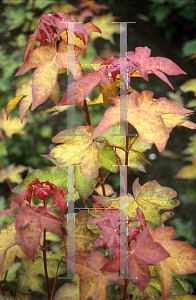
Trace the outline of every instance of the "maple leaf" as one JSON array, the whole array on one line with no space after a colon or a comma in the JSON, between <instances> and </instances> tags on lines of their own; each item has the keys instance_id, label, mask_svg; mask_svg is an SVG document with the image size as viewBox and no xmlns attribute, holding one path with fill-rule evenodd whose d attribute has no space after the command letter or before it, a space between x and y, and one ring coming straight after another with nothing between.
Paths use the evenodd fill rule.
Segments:
<instances>
[{"instance_id":1,"label":"maple leaf","mask_svg":"<svg viewBox=\"0 0 196 300\"><path fill-rule=\"evenodd\" d=\"M92 142L92 133L96 125L91 126L81 126L73 127L69 128L69 136L67 133L67 129L60 132L52 138L52 142L57 143L63 143L63 145L56 146L51 150L50 155L52 157L59 163L65 165L76 164L80 164L80 172L86 179L90 180L94 178L94 174L98 174L99 162L99 152L105 144L102 142Z\"/></svg>"},{"instance_id":2,"label":"maple leaf","mask_svg":"<svg viewBox=\"0 0 196 300\"><path fill-rule=\"evenodd\" d=\"M33 110L39 105L43 103L47 100L49 96L53 95L56 89L57 83L57 78L59 70L63 68L68 68L69 51L67 52L67 41L61 41L58 47L58 53L55 45L48 41L44 41L43 43L30 53L26 61L21 67L15 76L22 75L32 68L37 68L34 72L31 86L32 90L32 96L33 100L31 110ZM74 64L69 66L70 71L75 75L76 80L82 77L82 73L80 64L77 58L82 51L77 47L74 48L75 57ZM17 96L19 96L19 91L17 91ZM72 48L74 47L72 44Z\"/></svg>"},{"instance_id":3,"label":"maple leaf","mask_svg":"<svg viewBox=\"0 0 196 300\"><path fill-rule=\"evenodd\" d=\"M7 117L5 109L3 108L0 113L0 131L3 130L6 136L10 138L11 139L14 133L15 134L27 135L27 133L23 130L26 124L36 122L32 119L30 119L24 118L23 121L25 121L21 125L20 118L16 116L7 120ZM3 138L3 134L1 132L0 137Z\"/></svg>"},{"instance_id":4,"label":"maple leaf","mask_svg":"<svg viewBox=\"0 0 196 300\"><path fill-rule=\"evenodd\" d=\"M73 238L75 239L75 245L76 251L82 254L88 254L88 252L85 247L84 244L85 241L89 241L90 240L94 241L98 236L98 234L94 234L90 229L89 230L86 223L88 220L88 211L86 210L82 210L78 212L75 217L75 227L74 234ZM64 217L62 217L62 223L63 227L67 230L67 222L70 222ZM65 236L64 245L65 249L67 249L67 240ZM72 236L69 232L70 238L72 238Z\"/></svg>"},{"instance_id":5,"label":"maple leaf","mask_svg":"<svg viewBox=\"0 0 196 300\"><path fill-rule=\"evenodd\" d=\"M86 199L93 193L93 189L96 185L97 184L97 180L98 174L96 174L93 176L95 177L90 180L86 179L81 173L80 171L80 167L79 166L75 166L75 174L74 172L75 180L75 186L78 192L81 199L86 206Z\"/></svg>"},{"instance_id":6,"label":"maple leaf","mask_svg":"<svg viewBox=\"0 0 196 300\"><path fill-rule=\"evenodd\" d=\"M98 223L100 230L104 230L103 231L95 241L92 246L93 248L97 247L99 248L106 247L109 249L109 253L111 259L113 254L114 254L113 247L115 245L119 246L119 231L117 231L118 226L119 228L119 223L115 217L114 216L110 216L108 220L104 220L104 221Z\"/></svg>"},{"instance_id":7,"label":"maple leaf","mask_svg":"<svg viewBox=\"0 0 196 300\"><path fill-rule=\"evenodd\" d=\"M193 112L184 108L177 104L170 101L164 97L157 99L153 99L153 95L154 93L148 90L144 90L141 94L135 91L128 95L127 110L127 120L123 119L122 121L128 122L136 128L140 141L147 144L154 143L159 151L161 153L164 149L166 144L169 137L169 133L164 121L161 116L164 114L183 114ZM114 125L120 121L120 102L118 98L113 98L115 106L108 108L105 113L101 121L92 136L93 139L106 131ZM121 96L122 99L127 101L127 96ZM122 112L126 108L121 108Z\"/></svg>"},{"instance_id":8,"label":"maple leaf","mask_svg":"<svg viewBox=\"0 0 196 300\"><path fill-rule=\"evenodd\" d=\"M88 255L83 255L78 253L73 255L69 257L71 271L74 272L81 277L84 277L84 279L80 279L80 299L86 299L90 297L94 300L107 300L107 286L109 283L108 279L112 277L118 278L119 276L118 272L105 272L99 270L105 265L106 261L103 254L99 250L94 250ZM67 257L66 260L67 262Z\"/></svg>"},{"instance_id":9,"label":"maple leaf","mask_svg":"<svg viewBox=\"0 0 196 300\"><path fill-rule=\"evenodd\" d=\"M19 275L19 288L21 289L25 287L29 287L32 291L38 292L43 294L47 294L46 293L44 289L43 280L42 276L45 276L44 264L43 259L37 258L36 257L34 262L30 261L32 260L23 259L22 262L21 268L20 268L23 272L24 273ZM48 277L53 279L56 275L56 271L58 266L58 261L52 260L47 260L47 269ZM58 269L58 275L64 274L66 272L66 268L65 263L61 262Z\"/></svg>"},{"instance_id":10,"label":"maple leaf","mask_svg":"<svg viewBox=\"0 0 196 300\"><path fill-rule=\"evenodd\" d=\"M53 298L53 300L60 300L58 299L70 300L75 299L73 300L78 300L80 299L79 290L79 286L76 285L76 283L65 283L58 289Z\"/></svg>"},{"instance_id":11,"label":"maple leaf","mask_svg":"<svg viewBox=\"0 0 196 300\"><path fill-rule=\"evenodd\" d=\"M99 84L99 89L100 91L103 95L103 100L104 106L105 106L112 102L112 101L111 97L115 98L118 94L118 83L114 83L116 82L112 79L110 79L110 85L109 87L106 83L102 84Z\"/></svg>"},{"instance_id":12,"label":"maple leaf","mask_svg":"<svg viewBox=\"0 0 196 300\"><path fill-rule=\"evenodd\" d=\"M129 152L128 165L128 167L132 168L136 168L141 171L145 172L145 170L142 161L149 163L145 158L141 152L143 152L151 148L151 145L143 143L142 144L138 137L135 141L135 138L129 138L129 148L131 144L132 145ZM120 147L126 150L126 132L123 126L120 128L119 125L116 124L105 132L97 137L96 140L100 141L105 138L110 146L111 145L112 145ZM111 160L114 156L114 160L111 164L116 165L118 172L118 168L116 158L117 154L118 164L125 164L125 151L122 150L118 148L116 148L116 153L115 158L114 155L115 153L113 149L113 152L111 147L104 146L104 148L100 151L106 156L104 153L105 148L110 154L110 158ZM111 169L112 168L108 169L113 172L116 170L115 168ZM122 136L119 135L120 129L121 129L122 135ZM106 168L104 165L102 167Z\"/></svg>"},{"instance_id":13,"label":"maple leaf","mask_svg":"<svg viewBox=\"0 0 196 300\"><path fill-rule=\"evenodd\" d=\"M27 170L27 167L21 165L15 166L14 162L13 164L9 165L8 167L1 170L0 171L0 182L2 182L6 180L11 180L9 181L17 183L19 184L22 180L22 176L19 174Z\"/></svg>"},{"instance_id":14,"label":"maple leaf","mask_svg":"<svg viewBox=\"0 0 196 300\"><path fill-rule=\"evenodd\" d=\"M172 227L159 227L150 231L150 235L151 235L154 242L158 242L170 255L167 259L161 262L154 263L158 270L158 275L161 282L161 286L162 290L163 300L167 299L169 293L172 286L172 272L173 272L179 275L183 275L196 272L196 250L191 245L186 242L177 241L171 239L175 234L175 229Z\"/></svg>"},{"instance_id":15,"label":"maple leaf","mask_svg":"<svg viewBox=\"0 0 196 300\"><path fill-rule=\"evenodd\" d=\"M61 214L62 216L64 212L67 207L67 202L64 197L64 194L65 196L68 192L67 189L63 188L61 189L57 189L59 188L55 187L55 192L52 204L58 204L59 207L61 212Z\"/></svg>"},{"instance_id":16,"label":"maple leaf","mask_svg":"<svg viewBox=\"0 0 196 300\"><path fill-rule=\"evenodd\" d=\"M28 203L26 206L22 207L19 212L15 217L15 223L16 233L20 227L24 227L21 238L24 243L24 245L26 252L32 261L34 261L36 250L39 247L41 234L48 225L59 224L62 222L59 219L48 213L51 209L42 206L34 207L36 206L31 207Z\"/></svg>"},{"instance_id":17,"label":"maple leaf","mask_svg":"<svg viewBox=\"0 0 196 300\"><path fill-rule=\"evenodd\" d=\"M99 27L102 33L102 38L106 40L108 40L113 44L115 43L113 38L113 34L119 31L119 24L112 24L116 17L112 16L112 14L110 13L105 15L99 16L97 16L93 18L93 24ZM93 42L96 38L100 37L99 33L95 32L93 32L90 38Z\"/></svg>"},{"instance_id":18,"label":"maple leaf","mask_svg":"<svg viewBox=\"0 0 196 300\"><path fill-rule=\"evenodd\" d=\"M23 243L21 239L21 234L20 230L17 235L16 232L15 227L15 223L13 220L11 223L4 228L0 230L0 276L3 276L8 269L13 265L15 261L15 257L17 256L22 259L29 258L24 248Z\"/></svg>"},{"instance_id":19,"label":"maple leaf","mask_svg":"<svg viewBox=\"0 0 196 300\"><path fill-rule=\"evenodd\" d=\"M138 71L139 71L142 76L145 80L149 80L147 76L149 71L151 71L170 86L173 90L173 87L167 78L164 73L168 74L166 75L170 75L187 74L173 62L169 59L162 57L150 57L151 51L152 50L147 47L136 47L134 53L133 51L127 52L127 56L130 62L130 65Z\"/></svg>"},{"instance_id":20,"label":"maple leaf","mask_svg":"<svg viewBox=\"0 0 196 300\"><path fill-rule=\"evenodd\" d=\"M69 90L70 88L69 97L69 104L82 105L85 99L93 88L102 81L110 85L109 77L108 76L106 72L106 67L102 67L102 68L89 75L87 75L75 82L71 83L68 87ZM68 103L67 104L68 91L67 91L59 104L60 106L67 105Z\"/></svg>"},{"instance_id":21,"label":"maple leaf","mask_svg":"<svg viewBox=\"0 0 196 300\"><path fill-rule=\"evenodd\" d=\"M114 191L112 186L108 184L104 184L104 188L105 190L106 196L109 196L115 193L115 191ZM102 185L101 184L96 188L94 188L94 192L95 190L99 195L103 195Z\"/></svg>"},{"instance_id":22,"label":"maple leaf","mask_svg":"<svg viewBox=\"0 0 196 300\"><path fill-rule=\"evenodd\" d=\"M192 79L191 79L187 81L183 84L180 86L180 90L185 93L190 91L194 92L194 96L196 96L196 79L194 78Z\"/></svg>"},{"instance_id":23,"label":"maple leaf","mask_svg":"<svg viewBox=\"0 0 196 300\"><path fill-rule=\"evenodd\" d=\"M94 12L97 14L99 14L100 10L103 9L109 9L109 7L105 5L101 4L94 3L96 2L93 0L82 0L82 4L81 2L78 6L80 8L89 8Z\"/></svg>"},{"instance_id":24,"label":"maple leaf","mask_svg":"<svg viewBox=\"0 0 196 300\"><path fill-rule=\"evenodd\" d=\"M127 251L123 250L125 253L120 263L122 268L127 266L127 258L128 260L128 275L132 283L143 293L147 286L150 281L151 277L150 271L148 265L157 262L163 261L170 256L168 252L157 242L153 242L151 237L148 232L148 230L144 230L137 235L136 240L133 240L131 244L131 249L128 250L128 254L126 253ZM115 258L111 260L100 269L103 271L108 271L112 272L118 270L119 270L119 257L115 257Z\"/></svg>"},{"instance_id":25,"label":"maple leaf","mask_svg":"<svg viewBox=\"0 0 196 300\"><path fill-rule=\"evenodd\" d=\"M137 206L141 209L144 214L145 219L149 222L149 226L153 228L163 225L163 221L161 216L159 212L162 209L166 210L171 209L180 204L178 199L172 200L172 198L176 197L177 193L171 188L165 187L160 186L156 180L146 182L142 187L139 183L139 177L134 182L132 188L134 197L129 193L124 195L122 194L118 197L113 199L109 197L99 196L94 196L92 197L105 207L120 208L120 198L121 200L122 206L121 208L126 215L128 211L129 217L135 217L135 213Z\"/></svg>"},{"instance_id":26,"label":"maple leaf","mask_svg":"<svg viewBox=\"0 0 196 300\"><path fill-rule=\"evenodd\" d=\"M183 116L182 116L174 114L164 114L161 116L168 131L170 133L174 127L178 125L179 126L186 127L193 130L196 129L196 124L186 119L182 119L190 114Z\"/></svg>"},{"instance_id":27,"label":"maple leaf","mask_svg":"<svg viewBox=\"0 0 196 300\"><path fill-rule=\"evenodd\" d=\"M192 165L187 165L182 167L175 176L175 178L185 179L189 179L193 178L196 179L196 161L192 156Z\"/></svg>"},{"instance_id":28,"label":"maple leaf","mask_svg":"<svg viewBox=\"0 0 196 300\"><path fill-rule=\"evenodd\" d=\"M45 38L46 38L54 44L55 42L54 38L56 33L59 39L60 39L61 34L68 28L70 22L73 23L73 21L68 14L67 14L63 12L56 12L53 14L43 14L40 20L40 26L37 26L37 30L34 34L30 36L30 40L29 43L26 48L24 54L24 63L27 59L28 57L28 53L30 50L30 54L34 50L34 46L35 40L39 41L41 44L45 42ZM80 34L79 36L84 40L84 34L86 35L90 35L85 29L83 25L78 23L73 24L74 29L70 28L74 33L75 30L75 34L77 37L77 32L82 34L82 38Z\"/></svg>"},{"instance_id":29,"label":"maple leaf","mask_svg":"<svg viewBox=\"0 0 196 300\"><path fill-rule=\"evenodd\" d=\"M10 208L9 209L5 209L0 211L0 216L4 214L6 214L8 217L9 213L10 215L11 213L14 209L19 209L19 202L14 200L12 200L10 206Z\"/></svg>"}]
</instances>

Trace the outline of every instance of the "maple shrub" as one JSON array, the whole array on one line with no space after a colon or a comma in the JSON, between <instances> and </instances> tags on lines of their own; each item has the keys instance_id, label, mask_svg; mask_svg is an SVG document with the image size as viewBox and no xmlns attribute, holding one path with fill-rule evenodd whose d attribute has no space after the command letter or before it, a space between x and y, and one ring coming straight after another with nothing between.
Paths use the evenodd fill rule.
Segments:
<instances>
[{"instance_id":1,"label":"maple shrub","mask_svg":"<svg viewBox=\"0 0 196 300\"><path fill-rule=\"evenodd\" d=\"M138 47L133 51L126 52L124 57L118 58L111 56L105 60L95 55L91 65L93 71L84 74L78 57L81 53L85 55L91 31L102 33L91 21L85 24L76 23L64 12L42 15L36 32L32 35L24 54L24 62L15 76L24 74L32 68L36 68L32 78L20 84L16 91L16 97L8 102L6 110L7 118L19 101L20 119L22 123L29 109L33 111L50 97L56 105L52 108L48 108L45 112L64 113L76 105L80 106L86 125L70 127L60 132L52 138L52 142L57 144L46 157L54 164L45 170L37 169L28 174L24 180L12 190L18 198L12 201L10 209L3 211L8 214L13 210L14 220L1 231L0 274L5 275L1 287L1 293L5 296L6 284L6 275L18 256L22 263L19 270L17 296L31 298L31 293L24 290L25 286L32 291L47 295L48 299L58 300L63 299L99 300L108 299L194 299L191 285L180 276L196 272L196 250L188 243L172 239L176 230L171 226L164 226L164 222L174 214L170 210L179 205L176 192L168 187L160 186L156 180L150 181L141 186L137 177L132 186L133 195L128 193L127 186L128 167L145 172L143 163L148 162L142 153L155 144L160 153L164 150L171 131L177 125L196 130L196 124L183 118L193 112L163 97L154 100L152 91L146 90L139 93L130 86L131 76L142 77L148 81L148 74L153 73L173 88L164 73L170 75L187 74L169 59L160 57L150 57L151 50L147 47ZM88 106L102 102L107 109L99 125L91 125ZM114 196L112 187L105 183L107 176L110 172L119 173L124 189L118 197ZM72 72L74 79L59 103L60 88L66 84L58 81L58 75L68 71ZM71 219L69 213L74 204L76 208L78 199L82 200L85 209L75 209L75 217ZM89 101L88 95L98 85L101 93L97 99ZM137 131L137 135L130 137L129 132L130 123ZM59 238L53 243L48 245L52 233ZM120 111L127 112L127 118L120 120ZM64 283L59 286L60 279L56 276L64 274ZM58 244L62 246L55 252L50 247ZM119 96L119 88L124 88L126 95ZM126 122L127 130L119 126L121 121ZM41 275L45 276L46 290L44 287ZM90 198L94 190L100 195ZM103 176L102 169L108 170L108 174ZM74 50L74 62L69 60ZM39 46L35 47L35 41L40 42ZM127 107L122 106L122 102L127 103ZM115 104L108 108L107 104Z\"/></svg>"}]
</instances>

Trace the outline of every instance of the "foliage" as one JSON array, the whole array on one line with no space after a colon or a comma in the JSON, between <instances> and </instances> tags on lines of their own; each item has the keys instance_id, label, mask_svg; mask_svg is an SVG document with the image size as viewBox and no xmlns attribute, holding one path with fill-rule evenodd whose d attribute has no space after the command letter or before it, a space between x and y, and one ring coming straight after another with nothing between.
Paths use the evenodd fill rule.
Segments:
<instances>
[{"instance_id":1,"label":"foliage","mask_svg":"<svg viewBox=\"0 0 196 300\"><path fill-rule=\"evenodd\" d=\"M143 77L146 81L152 72L173 88L164 73L170 75L187 74L170 60L162 57L150 57L151 50L147 47L138 47L133 51L128 51L123 58L111 56L105 60L95 55L91 63L92 72L83 73L79 55L86 55L90 32L101 32L100 28L91 22L74 24L72 19L66 12L58 12L43 14L36 32L30 36L30 40L24 52L24 62L16 75L23 75L31 69L35 69L32 76L18 85L14 98L10 100L6 107L6 119L19 102L20 122L33 122L26 118L29 108L33 111L51 98L56 106L41 113L51 112L61 114L71 114L75 106L79 106L86 125L69 126L59 132L52 138L52 143L61 144L53 147L48 155L44 155L54 166L48 166L46 170L36 169L29 173L22 182L11 190L15 198L11 201L10 209L2 210L2 214L14 215L13 220L0 231L0 274L3 279L1 286L1 295L5 296L7 273L14 266L13 272L17 272L18 290L16 296L30 299L34 292L46 295L48 300L71 299L98 300L118 298L125 300L128 296L132 299L195 299L190 284L180 276L196 272L196 249L186 242L174 240L175 230L172 226L165 226L164 222L173 216L172 209L180 203L176 198L177 194L172 188L160 186L156 180L150 181L141 186L137 177L132 186L133 195L128 193L127 186L128 167L145 172L144 165L148 162L143 154L154 142L159 152L163 152L172 129L177 125L196 130L196 124L182 117L194 112L163 97L154 100L152 91L146 90L140 93L129 86L132 76ZM11 165L1 171L4 180L20 181L19 173L25 170L24 166ZM121 193L117 196L111 187L104 183L109 173L119 172L122 180ZM102 102L106 112L98 124L92 124L89 108ZM71 72L75 82L69 84L60 102L60 89L66 85L59 81L60 75L67 72ZM5 134L12 137L12 121L6 121L2 110L0 125ZM86 0L81 2L80 7L91 8L91 13L105 7ZM87 101L88 94L97 87L101 90L98 99ZM74 208L75 201L82 199L83 205L82 209ZM129 137L130 123L137 132L133 138ZM64 275L64 280L61 286L56 282L58 275ZM119 89L123 86L127 95L119 97ZM99 196L92 196L96 183ZM127 130L118 126L121 122L126 122ZM47 243L53 239L52 234L56 235L54 244ZM108 172L105 177L102 172L105 168ZM17 131L24 134L20 125ZM75 64L71 60L73 52ZM120 119L120 111L124 113ZM7 129L5 122L9 124ZM43 282L45 276L45 287Z\"/></svg>"},{"instance_id":2,"label":"foliage","mask_svg":"<svg viewBox=\"0 0 196 300\"><path fill-rule=\"evenodd\" d=\"M179 1L173 0L150 0L149 11L149 15L155 19L155 25L163 30L165 36L167 40L177 39L181 38L181 41L184 41L182 49L183 56L190 56L194 52L196 48L195 29L196 29L195 20L196 6L195 1L189 0L183 0Z\"/></svg>"}]
</instances>

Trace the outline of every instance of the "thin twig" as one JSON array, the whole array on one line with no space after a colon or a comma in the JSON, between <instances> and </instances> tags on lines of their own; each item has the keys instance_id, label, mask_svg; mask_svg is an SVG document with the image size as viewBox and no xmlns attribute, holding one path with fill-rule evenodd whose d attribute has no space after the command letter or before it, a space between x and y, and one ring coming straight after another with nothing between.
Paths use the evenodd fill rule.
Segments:
<instances>
[{"instance_id":1,"label":"thin twig","mask_svg":"<svg viewBox=\"0 0 196 300\"><path fill-rule=\"evenodd\" d=\"M59 261L57 268L55 279L52 292L50 300L52 300L55 287L56 283L56 281L58 273L58 269L61 261Z\"/></svg>"}]
</instances>

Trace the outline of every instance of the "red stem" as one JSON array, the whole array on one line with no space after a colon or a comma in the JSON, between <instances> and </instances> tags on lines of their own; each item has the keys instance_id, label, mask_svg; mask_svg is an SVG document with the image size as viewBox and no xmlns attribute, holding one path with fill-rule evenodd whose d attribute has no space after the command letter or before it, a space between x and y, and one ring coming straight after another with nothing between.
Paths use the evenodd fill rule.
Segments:
<instances>
[{"instance_id":1,"label":"red stem","mask_svg":"<svg viewBox=\"0 0 196 300\"><path fill-rule=\"evenodd\" d=\"M83 110L81 105L80 104L80 108L85 122L88 127L88 124L85 117Z\"/></svg>"},{"instance_id":2,"label":"red stem","mask_svg":"<svg viewBox=\"0 0 196 300\"><path fill-rule=\"evenodd\" d=\"M47 292L48 296L48 300L50 300L50 290L48 277L47 268L46 252L47 249L46 244L46 228L44 229L43 240L43 257L44 267L46 280ZM48 201L44 199L44 207L46 207L46 202Z\"/></svg>"},{"instance_id":3,"label":"red stem","mask_svg":"<svg viewBox=\"0 0 196 300\"><path fill-rule=\"evenodd\" d=\"M45 247L46 249L53 245L54 245L62 241L64 241L64 239L62 239L58 241L49 245L48 245Z\"/></svg>"},{"instance_id":4,"label":"red stem","mask_svg":"<svg viewBox=\"0 0 196 300\"><path fill-rule=\"evenodd\" d=\"M57 83L67 88L67 86L66 85L62 83L57 81Z\"/></svg>"},{"instance_id":5,"label":"red stem","mask_svg":"<svg viewBox=\"0 0 196 300\"><path fill-rule=\"evenodd\" d=\"M102 191L104 196L106 197L106 195L104 183L103 176L101 170L101 168L99 168L99 175L101 180L100 183L102 187Z\"/></svg>"},{"instance_id":6,"label":"red stem","mask_svg":"<svg viewBox=\"0 0 196 300\"><path fill-rule=\"evenodd\" d=\"M130 150L133 144L134 144L138 137L138 135L137 135L134 140L129 147L129 151Z\"/></svg>"},{"instance_id":7,"label":"red stem","mask_svg":"<svg viewBox=\"0 0 196 300\"><path fill-rule=\"evenodd\" d=\"M61 261L59 261L57 268L55 279L52 292L50 300L52 300L52 298L53 296L56 283L56 282L58 271L59 266Z\"/></svg>"},{"instance_id":8,"label":"red stem","mask_svg":"<svg viewBox=\"0 0 196 300\"><path fill-rule=\"evenodd\" d=\"M126 300L127 291L128 279L125 279L124 291L123 296L123 300Z\"/></svg>"},{"instance_id":9,"label":"red stem","mask_svg":"<svg viewBox=\"0 0 196 300\"><path fill-rule=\"evenodd\" d=\"M50 290L48 277L47 268L46 252L46 248L47 249L45 245L46 243L46 229L44 229L43 242L43 255L44 267L46 280L47 292L48 296L48 300L50 300Z\"/></svg>"},{"instance_id":10,"label":"red stem","mask_svg":"<svg viewBox=\"0 0 196 300\"><path fill-rule=\"evenodd\" d=\"M3 292L4 286L7 284L5 283L8 272L8 270L7 270L4 277L3 283L1 283L1 292L3 296L4 294Z\"/></svg>"},{"instance_id":11,"label":"red stem","mask_svg":"<svg viewBox=\"0 0 196 300\"><path fill-rule=\"evenodd\" d=\"M89 125L91 125L90 117L87 105L87 102L85 98L84 103L84 105L87 118L88 124Z\"/></svg>"}]
</instances>

